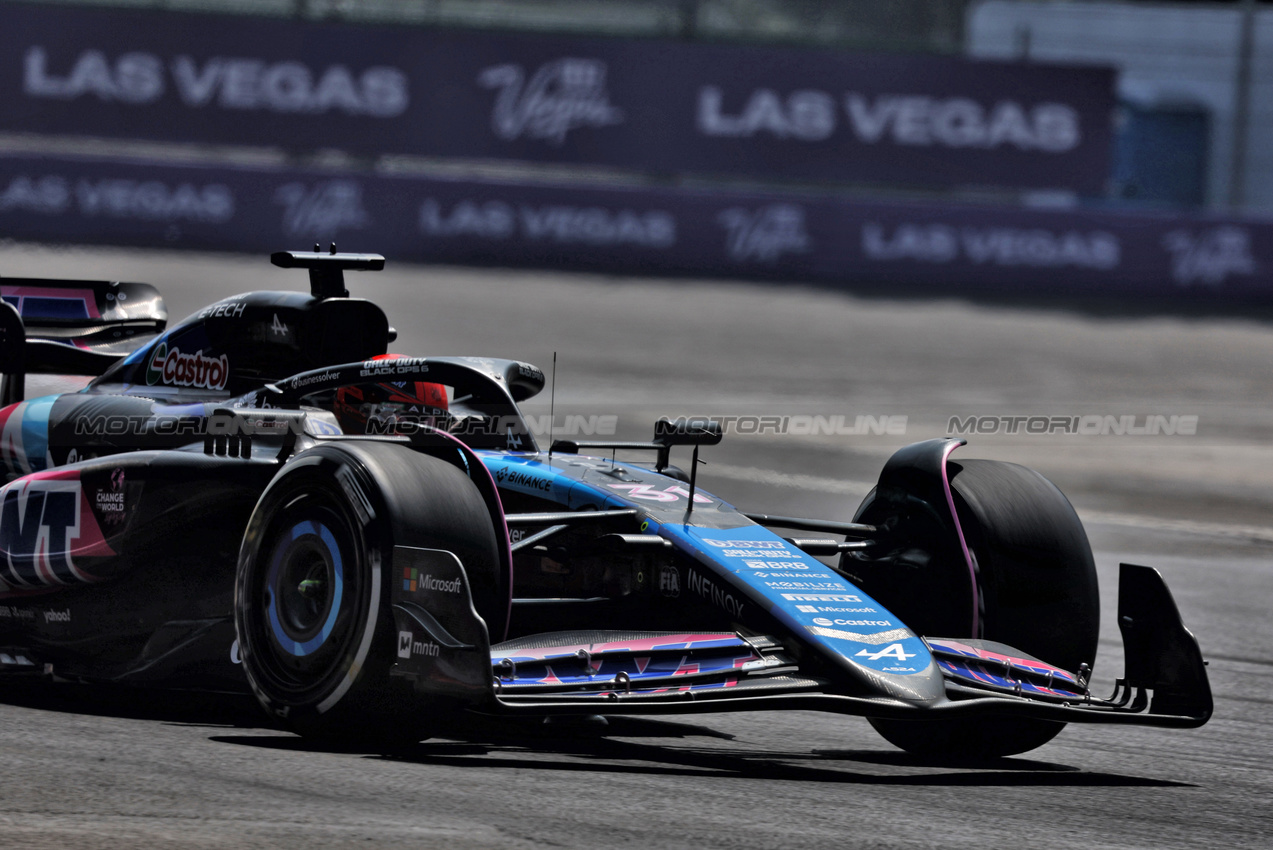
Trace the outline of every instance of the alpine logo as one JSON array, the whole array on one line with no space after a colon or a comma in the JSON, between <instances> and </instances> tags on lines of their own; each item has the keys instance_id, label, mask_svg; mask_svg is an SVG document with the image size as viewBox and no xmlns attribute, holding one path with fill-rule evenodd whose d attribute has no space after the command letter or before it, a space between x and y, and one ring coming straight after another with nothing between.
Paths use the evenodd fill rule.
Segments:
<instances>
[{"instance_id":1,"label":"alpine logo","mask_svg":"<svg viewBox=\"0 0 1273 850\"><path fill-rule=\"evenodd\" d=\"M883 649L874 652L864 649L855 654L858 657L864 657L872 661L878 661L884 658L893 658L900 662L903 662L917 655L914 653L906 653L901 643L893 643Z\"/></svg>"},{"instance_id":2,"label":"alpine logo","mask_svg":"<svg viewBox=\"0 0 1273 850\"><path fill-rule=\"evenodd\" d=\"M146 370L147 385L159 384L217 390L225 389L228 378L228 359L224 354L215 358L204 355L202 349L188 355L175 346L170 349L166 341L158 344Z\"/></svg>"}]
</instances>

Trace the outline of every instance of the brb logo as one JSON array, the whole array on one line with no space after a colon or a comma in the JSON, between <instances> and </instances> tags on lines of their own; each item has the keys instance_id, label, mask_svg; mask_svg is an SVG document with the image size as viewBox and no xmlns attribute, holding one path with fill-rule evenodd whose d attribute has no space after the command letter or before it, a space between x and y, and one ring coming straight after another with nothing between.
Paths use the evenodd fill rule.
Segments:
<instances>
[{"instance_id":1,"label":"brb logo","mask_svg":"<svg viewBox=\"0 0 1273 850\"><path fill-rule=\"evenodd\" d=\"M500 138L511 141L522 137L545 140L556 146L563 145L567 132L580 127L602 127L623 122L623 112L609 103L605 85L607 69L605 63L594 59L563 58L542 64L527 82L521 65L508 64L485 68L477 79L484 88L499 88L492 115L492 128Z\"/></svg>"},{"instance_id":2,"label":"brb logo","mask_svg":"<svg viewBox=\"0 0 1273 850\"><path fill-rule=\"evenodd\" d=\"M200 350L192 354L185 354L175 346L169 349L167 342L162 342L157 346L146 371L146 380L148 385L160 384L218 390L225 388L228 377L228 358L224 355L214 358L207 356Z\"/></svg>"},{"instance_id":3,"label":"brb logo","mask_svg":"<svg viewBox=\"0 0 1273 850\"><path fill-rule=\"evenodd\" d=\"M11 584L25 587L83 582L93 580L76 567L72 559L73 548L86 554L112 554L101 539L100 531L89 515L87 527L81 528L81 485L78 480L36 479L16 482L0 491L0 567ZM71 541L81 544L74 548Z\"/></svg>"}]
</instances>

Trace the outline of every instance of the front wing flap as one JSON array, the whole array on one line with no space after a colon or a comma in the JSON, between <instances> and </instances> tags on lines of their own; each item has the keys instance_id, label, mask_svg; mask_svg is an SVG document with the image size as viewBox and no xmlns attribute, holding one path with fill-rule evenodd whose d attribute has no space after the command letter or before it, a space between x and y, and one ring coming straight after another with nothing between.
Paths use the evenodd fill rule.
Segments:
<instances>
[{"instance_id":1,"label":"front wing flap","mask_svg":"<svg viewBox=\"0 0 1273 850\"><path fill-rule=\"evenodd\" d=\"M629 698L646 699L679 698L714 690L736 689L787 692L796 682L797 667L783 652L780 643L766 636L744 636L734 633L609 632L564 632L511 641L491 647L491 659L497 696L505 702L528 702L548 696L574 700ZM802 679L798 689L817 689L825 683Z\"/></svg>"},{"instance_id":2,"label":"front wing flap","mask_svg":"<svg viewBox=\"0 0 1273 850\"><path fill-rule=\"evenodd\" d=\"M1212 697L1199 644L1185 626L1161 576L1152 568L1123 564L1120 573L1119 624L1125 639L1126 671L1107 700L1091 696L1087 671L1066 672L1005 645L969 639L926 638L946 682L946 698L923 706L896 699L831 693L832 682L804 677L791 667L773 639L712 634L715 652L703 653L730 671L723 680L671 682L688 671L685 666L652 670L649 682L643 682L628 669L636 659L656 654L654 646L630 648L615 644L610 666L603 660L606 653L583 652L567 641L553 650L522 656L522 687L515 686L508 675L520 668L509 649L492 648L493 680L498 681L495 711L507 714L667 714L699 712L806 709L893 719L920 720L951 716L1018 716L1065 722L1129 724L1189 728L1203 725L1212 715ZM665 654L679 656L693 646L668 640Z\"/></svg>"}]
</instances>

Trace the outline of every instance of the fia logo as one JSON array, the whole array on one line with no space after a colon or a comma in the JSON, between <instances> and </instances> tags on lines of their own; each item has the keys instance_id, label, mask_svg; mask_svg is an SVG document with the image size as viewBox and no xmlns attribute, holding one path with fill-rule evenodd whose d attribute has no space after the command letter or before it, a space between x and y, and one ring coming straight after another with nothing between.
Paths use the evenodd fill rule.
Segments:
<instances>
[{"instance_id":1,"label":"fia logo","mask_svg":"<svg viewBox=\"0 0 1273 850\"><path fill-rule=\"evenodd\" d=\"M726 230L726 249L730 258L736 261L759 260L765 262L775 262L783 253L807 253L811 240L805 229L805 212L802 207L792 204L772 204L753 211L739 207L728 208L719 214L718 221Z\"/></svg>"},{"instance_id":2,"label":"fia logo","mask_svg":"<svg viewBox=\"0 0 1273 850\"><path fill-rule=\"evenodd\" d=\"M412 652L413 634L409 631L400 631L398 637L398 657L404 659L410 659Z\"/></svg>"},{"instance_id":3,"label":"fia logo","mask_svg":"<svg viewBox=\"0 0 1273 850\"><path fill-rule=\"evenodd\" d=\"M906 653L901 643L893 643L883 649L873 653L868 650L864 649L856 653L856 657L864 657L872 661L876 661L886 658L893 658L900 662L904 662L910 658L915 657L916 653Z\"/></svg>"},{"instance_id":4,"label":"fia logo","mask_svg":"<svg viewBox=\"0 0 1273 850\"><path fill-rule=\"evenodd\" d=\"M671 598L679 597L680 593L680 579L679 572L676 567L669 565L665 565L660 568L659 585L659 589L663 596Z\"/></svg>"},{"instance_id":5,"label":"fia logo","mask_svg":"<svg viewBox=\"0 0 1273 850\"><path fill-rule=\"evenodd\" d=\"M510 141L520 138L542 139L556 146L562 145L568 132L579 127L600 127L621 123L624 117L622 111L610 105L605 87L607 68L601 60L566 57L540 65L527 83L523 69L520 65L507 64L485 68L478 77L479 84L486 88L499 88L492 114L492 128L500 138Z\"/></svg>"}]
</instances>

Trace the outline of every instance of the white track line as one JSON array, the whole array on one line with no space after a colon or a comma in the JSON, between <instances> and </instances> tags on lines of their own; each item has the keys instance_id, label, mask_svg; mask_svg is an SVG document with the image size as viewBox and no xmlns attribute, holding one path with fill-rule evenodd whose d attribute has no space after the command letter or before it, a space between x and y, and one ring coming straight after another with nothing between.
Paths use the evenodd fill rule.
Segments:
<instances>
[{"instance_id":1,"label":"white track line","mask_svg":"<svg viewBox=\"0 0 1273 850\"><path fill-rule=\"evenodd\" d=\"M1255 526L1186 520L1174 520L1125 513L1079 510L1080 519L1090 524L1134 527L1197 535L1232 538L1273 544L1273 527ZM830 478L712 462L703 468L704 477L715 475L730 479L773 486L804 490L811 490L839 495L864 496L874 487L874 482Z\"/></svg>"},{"instance_id":2,"label":"white track line","mask_svg":"<svg viewBox=\"0 0 1273 850\"><path fill-rule=\"evenodd\" d=\"M1079 511L1079 515L1085 523L1137 527L1179 533L1230 538L1263 543L1273 543L1273 527L1232 524L1186 520L1176 520L1130 514L1093 511Z\"/></svg>"}]
</instances>

